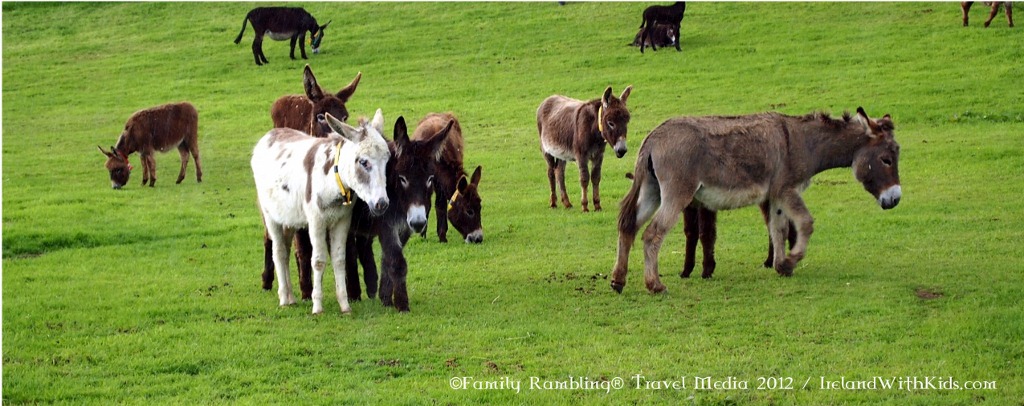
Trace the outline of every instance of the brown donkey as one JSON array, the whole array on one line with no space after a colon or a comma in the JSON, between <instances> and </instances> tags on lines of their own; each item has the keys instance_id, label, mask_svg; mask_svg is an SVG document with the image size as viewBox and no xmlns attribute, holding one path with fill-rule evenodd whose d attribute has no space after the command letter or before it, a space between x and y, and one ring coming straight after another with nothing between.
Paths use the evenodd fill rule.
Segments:
<instances>
[{"instance_id":1,"label":"brown donkey","mask_svg":"<svg viewBox=\"0 0 1024 406\"><path fill-rule=\"evenodd\" d=\"M603 158L606 144L611 144L617 158L622 158L627 151L627 126L631 116L625 104L633 87L628 86L618 98L614 97L610 85L599 100L582 101L559 95L550 96L542 102L537 111L537 123L541 146L548 168L548 176L550 187L550 207L556 208L556 180L561 189L561 203L567 208L573 207L567 195L564 176L567 161L577 161L580 170L581 198L582 211L588 212L587 190L589 182L593 180L593 199L595 210L601 210L599 188ZM592 160L593 166L592 171L588 166Z\"/></svg>"},{"instance_id":2,"label":"brown donkey","mask_svg":"<svg viewBox=\"0 0 1024 406\"><path fill-rule=\"evenodd\" d=\"M635 167L635 181L621 203L618 253L612 276L612 288L620 293L625 285L629 255L638 227L654 217L643 236L644 245L645 283L648 290L655 293L666 290L658 275L658 255L665 236L676 223L681 212L695 202L710 210L727 210L767 202L770 216L769 225L774 254L774 267L779 274L790 277L796 264L803 258L813 227L813 220L800 195L814 175L828 169L853 166L855 176L876 199L883 209L891 209L900 202L901 192L898 171L899 146L893 136L894 125L889 115L875 121L859 107L855 117L845 113L841 120L817 113L800 117L769 113L741 116L681 117L668 120L652 131L642 143ZM790 220L796 226L797 240L789 255L785 255L785 241Z\"/></svg>"},{"instance_id":3,"label":"brown donkey","mask_svg":"<svg viewBox=\"0 0 1024 406\"><path fill-rule=\"evenodd\" d=\"M1005 8L1009 28L1015 27L1014 26L1012 15L1012 8L1013 2L985 2L985 5L990 6L990 13L988 18L984 23L984 27L989 27L992 21L998 13L1001 6ZM968 27L969 11L974 2L961 2L963 27Z\"/></svg>"},{"instance_id":4,"label":"brown donkey","mask_svg":"<svg viewBox=\"0 0 1024 406\"><path fill-rule=\"evenodd\" d=\"M166 152L173 148L177 148L181 158L181 167L176 183L181 183L185 177L189 154L195 162L197 182L202 182L202 172L198 144L198 113L194 106L187 102L181 102L162 105L135 112L128 120L115 145L108 151L98 148L108 158L105 165L110 174L113 189L119 189L128 183L131 169L127 156L138 151L143 167L143 186L147 184L151 187L155 186L156 174L154 152Z\"/></svg>"},{"instance_id":5,"label":"brown donkey","mask_svg":"<svg viewBox=\"0 0 1024 406\"><path fill-rule=\"evenodd\" d=\"M447 137L437 164L437 175L434 182L435 199L437 218L437 234L441 242L447 242L447 231L449 220L467 243L481 243L484 237L482 225L481 200L478 190L482 168L477 166L471 178L467 178L467 174L463 167L463 154L464 142L461 127L456 117L450 113L431 113L419 122L412 137L413 140L427 140L451 123L453 125ZM427 207L428 213L430 209L429 203Z\"/></svg>"},{"instance_id":6,"label":"brown donkey","mask_svg":"<svg viewBox=\"0 0 1024 406\"><path fill-rule=\"evenodd\" d=\"M355 92L361 78L361 73L357 73L354 79L335 94L324 91L318 83L308 63L303 69L303 79L304 95L285 95L276 100L271 108L271 116L275 128L291 128L316 137L327 137L332 131L325 118L327 113L345 123L350 115L345 104ZM296 260L299 271L299 284L303 299L310 299L312 291L312 272L311 259L312 245L307 228L296 230L294 243ZM274 275L273 248L271 238L265 233L264 239L265 255L265 264L262 276L264 290L272 289Z\"/></svg>"}]
</instances>

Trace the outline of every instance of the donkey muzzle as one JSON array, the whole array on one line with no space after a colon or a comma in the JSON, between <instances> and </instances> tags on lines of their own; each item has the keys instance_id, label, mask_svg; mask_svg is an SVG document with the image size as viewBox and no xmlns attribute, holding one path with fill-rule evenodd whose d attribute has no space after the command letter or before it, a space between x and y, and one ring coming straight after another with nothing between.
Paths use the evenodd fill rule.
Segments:
<instances>
[{"instance_id":1,"label":"donkey muzzle","mask_svg":"<svg viewBox=\"0 0 1024 406\"><path fill-rule=\"evenodd\" d=\"M382 198L372 204L368 204L372 216L377 217L383 215L389 206L389 202L387 198Z\"/></svg>"},{"instance_id":2,"label":"donkey muzzle","mask_svg":"<svg viewBox=\"0 0 1024 406\"><path fill-rule=\"evenodd\" d=\"M409 208L407 214L407 222L410 228L416 233L422 233L426 230L427 220L426 210L425 206L419 205L414 205Z\"/></svg>"},{"instance_id":3,"label":"donkey muzzle","mask_svg":"<svg viewBox=\"0 0 1024 406\"><path fill-rule=\"evenodd\" d=\"M627 153L627 148L625 139L621 139L614 145L613 149L617 158L621 158Z\"/></svg>"},{"instance_id":4,"label":"donkey muzzle","mask_svg":"<svg viewBox=\"0 0 1024 406\"><path fill-rule=\"evenodd\" d=\"M465 243L478 244L483 242L484 235L482 229L477 229L465 237Z\"/></svg>"},{"instance_id":5,"label":"donkey muzzle","mask_svg":"<svg viewBox=\"0 0 1024 406\"><path fill-rule=\"evenodd\" d=\"M900 203L902 193L900 185L893 185L883 191L878 198L878 202L881 207L886 210L894 208Z\"/></svg>"}]
</instances>

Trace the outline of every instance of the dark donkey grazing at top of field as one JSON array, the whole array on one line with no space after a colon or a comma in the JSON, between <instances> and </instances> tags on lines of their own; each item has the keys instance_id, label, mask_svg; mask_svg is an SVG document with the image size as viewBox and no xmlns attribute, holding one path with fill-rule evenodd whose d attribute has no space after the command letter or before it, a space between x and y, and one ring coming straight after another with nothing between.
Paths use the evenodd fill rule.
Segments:
<instances>
[{"instance_id":1,"label":"dark donkey grazing at top of field","mask_svg":"<svg viewBox=\"0 0 1024 406\"><path fill-rule=\"evenodd\" d=\"M983 4L990 6L990 13L988 19L984 22L984 27L988 27L999 11L1000 6L1004 6L1008 22L1010 28L1014 27L1012 16L1012 8L1013 2L986 2ZM962 16L963 26L968 26L968 17L969 11L974 2L961 2Z\"/></svg>"},{"instance_id":2,"label":"dark donkey grazing at top of field","mask_svg":"<svg viewBox=\"0 0 1024 406\"><path fill-rule=\"evenodd\" d=\"M347 121L349 114L345 104L354 93L361 78L360 72L350 83L335 94L324 91L318 83L310 67L306 65L303 71L303 85L306 95L285 95L276 100L271 109L271 115L275 128L291 128L315 137L327 137L332 131L324 117L329 114L343 122ZM308 230L304 228L295 231L295 253L299 276L299 283L303 300L311 299L312 286L310 257L312 248ZM274 267L272 243L269 234L264 234L265 264L262 276L264 290L272 289L274 277Z\"/></svg>"},{"instance_id":3,"label":"dark donkey grazing at top of field","mask_svg":"<svg viewBox=\"0 0 1024 406\"><path fill-rule=\"evenodd\" d=\"M452 129L454 121L450 121L437 132L425 138L410 140L404 117L399 117L394 126L394 142L388 144L392 155L386 167L387 184L386 189L390 205L383 215L376 217L371 216L365 203L357 201L354 207L351 237L347 243L346 268L346 282L349 296L355 298L361 296L356 259L363 265L368 298L373 298L376 293L377 273L372 248L373 238L379 238L382 249L381 261L380 298L383 305L392 306L402 312L410 311L406 280L408 265L402 250L413 232L420 233L426 229L428 208L433 187L437 163L443 146Z\"/></svg>"},{"instance_id":4,"label":"dark donkey grazing at top of field","mask_svg":"<svg viewBox=\"0 0 1024 406\"><path fill-rule=\"evenodd\" d=\"M181 158L181 168L176 183L181 183L185 176L188 160L190 154L195 162L197 183L202 181L202 172L198 144L198 112L192 104L185 102L163 105L135 112L127 121L123 131L110 151L105 151L98 146L99 150L108 157L105 166L109 172L113 189L119 189L127 184L132 168L127 157L134 152L139 152L144 171L142 184L154 187L156 178L154 151L166 152L175 147L179 150Z\"/></svg>"},{"instance_id":5,"label":"dark donkey grazing at top of field","mask_svg":"<svg viewBox=\"0 0 1024 406\"><path fill-rule=\"evenodd\" d=\"M268 62L262 48L263 38L266 33L274 40L281 41L290 38L290 59L296 59L294 54L296 42L299 42L301 57L308 60L305 49L306 32L310 33L310 45L313 53L319 53L320 45L324 35L324 29L329 25L330 21L322 26L318 24L315 18L302 8L284 7L259 7L251 10L244 19L242 29L234 41L235 44L239 44L241 40L248 22L252 24L255 36L252 46L252 50L256 64L261 65Z\"/></svg>"},{"instance_id":6,"label":"dark donkey grazing at top of field","mask_svg":"<svg viewBox=\"0 0 1024 406\"><path fill-rule=\"evenodd\" d=\"M813 220L800 195L814 175L828 169L852 166L855 176L876 199L883 209L891 209L900 202L901 192L898 171L899 146L893 136L894 125L888 114L876 122L859 107L855 117L845 113L841 120L818 113L800 117L769 113L729 117L682 117L668 120L652 131L642 143L635 167L635 181L622 201L619 219L619 246L611 284L618 293L625 286L629 253L639 226L653 218L643 235L646 288L654 293L666 290L658 275L658 254L665 236L678 220L679 214L694 202L710 210L724 210L767 202L769 209L769 226L774 252L774 267L780 275L789 276L798 262L803 258L813 227ZM785 256L785 242L789 220L796 226L797 240L789 255Z\"/></svg>"},{"instance_id":7,"label":"dark donkey grazing at top of field","mask_svg":"<svg viewBox=\"0 0 1024 406\"><path fill-rule=\"evenodd\" d=\"M478 190L482 168L478 165L469 179L463 167L463 149L464 141L461 127L456 117L450 113L430 113L417 125L412 138L418 140L425 140L437 133L447 125L452 125L441 152L434 185L437 220L437 234L441 242L447 242L448 220L462 236L467 243L481 243L484 237L482 224L481 199ZM429 203L426 210L430 210Z\"/></svg>"},{"instance_id":8,"label":"dark donkey grazing at top of field","mask_svg":"<svg viewBox=\"0 0 1024 406\"><path fill-rule=\"evenodd\" d=\"M684 17L686 6L685 2L676 2L670 6L649 6L643 12L642 16L640 50L642 54L646 44L650 44L653 51L658 49L653 41L647 42L652 36L657 24L666 24L671 26L677 35L681 32L681 22ZM677 51L681 51L679 39L675 43L675 47Z\"/></svg>"},{"instance_id":9,"label":"dark donkey grazing at top of field","mask_svg":"<svg viewBox=\"0 0 1024 406\"><path fill-rule=\"evenodd\" d=\"M618 98L614 97L610 85L601 98L584 102L559 95L550 96L542 102L537 111L537 123L541 146L547 164L550 189L550 207L556 208L556 180L561 189L561 201L565 208L573 207L567 195L564 177L566 162L577 161L580 171L580 181L582 189L581 205L584 212L588 211L587 189L589 181L593 180L593 199L595 210L601 210L599 188L603 160L606 144L611 144L617 158L623 157L627 151L627 126L631 116L625 104L633 87L628 86ZM592 160L594 169L587 168Z\"/></svg>"}]
</instances>

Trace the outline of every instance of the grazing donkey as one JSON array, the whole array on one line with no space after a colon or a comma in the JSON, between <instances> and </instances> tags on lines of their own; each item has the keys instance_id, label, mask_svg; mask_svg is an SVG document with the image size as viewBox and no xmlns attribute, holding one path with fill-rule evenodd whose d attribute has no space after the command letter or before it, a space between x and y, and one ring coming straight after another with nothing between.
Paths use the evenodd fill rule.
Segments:
<instances>
[{"instance_id":1,"label":"grazing donkey","mask_svg":"<svg viewBox=\"0 0 1024 406\"><path fill-rule=\"evenodd\" d=\"M177 146L181 159L181 167L176 183L180 184L185 177L188 160L190 154L195 162L197 182L202 182L202 172L198 144L198 113L194 106L187 102L161 105L135 112L128 120L115 145L108 152L98 146L99 150L108 157L105 166L109 172L113 189L119 189L127 184L132 168L128 160L128 155L139 151L144 171L142 185L155 186L156 175L154 151L166 152Z\"/></svg>"},{"instance_id":2,"label":"grazing donkey","mask_svg":"<svg viewBox=\"0 0 1024 406\"><path fill-rule=\"evenodd\" d=\"M342 313L351 312L345 286L345 244L351 222L353 193L368 204L371 215L383 215L389 204L386 189L385 169L390 156L386 142L381 135L384 117L378 108L370 126L362 119L358 128L352 127L327 114L325 118L336 133L327 138L314 138L293 129L276 128L267 133L257 144L253 152L251 164L265 226L273 242L273 256L278 282L279 305L284 306L295 303L288 269L289 247L295 229L309 228L312 245L313 279L312 288L313 314L322 313L322 281L327 259L328 241L335 277L337 299Z\"/></svg>"},{"instance_id":3,"label":"grazing donkey","mask_svg":"<svg viewBox=\"0 0 1024 406\"><path fill-rule=\"evenodd\" d=\"M381 264L383 274L380 280L380 298L384 306L393 306L400 312L409 312L409 302L406 282L408 267L403 251L404 246L413 232L420 233L426 230L428 208L438 160L447 137L451 132L454 121L450 121L436 133L423 139L410 140L404 117L399 117L394 128L394 142L389 144L393 156L387 166L387 194L390 204L383 216L372 217L365 203L357 202L354 209L351 237L346 258L347 286L349 296L357 298L361 295L356 261L357 257L363 265L368 297L373 298L376 293L377 274L372 247L373 238L379 238L382 247Z\"/></svg>"},{"instance_id":4,"label":"grazing donkey","mask_svg":"<svg viewBox=\"0 0 1024 406\"><path fill-rule=\"evenodd\" d=\"M1014 27L1012 16L1012 8L1013 2L1007 1L1005 2L985 2L985 5L990 6L990 14L983 26L987 28L998 13L1000 6L1004 7L1010 28ZM974 2L961 2L963 27L968 27L968 17L969 11Z\"/></svg>"},{"instance_id":5,"label":"grazing donkey","mask_svg":"<svg viewBox=\"0 0 1024 406\"><path fill-rule=\"evenodd\" d=\"M677 33L674 26L667 24L662 24L660 23L655 25L651 34L646 40L645 46L659 46L663 47L675 45L679 40ZM631 46L640 46L643 39L642 36L646 28L640 28L635 36Z\"/></svg>"},{"instance_id":6,"label":"grazing donkey","mask_svg":"<svg viewBox=\"0 0 1024 406\"><path fill-rule=\"evenodd\" d=\"M484 237L482 223L481 200L478 190L482 168L478 165L469 180L463 166L463 148L464 142L461 127L456 117L450 113L431 113L418 123L412 138L416 140L425 140L431 138L447 125L452 125L443 147L437 167L435 182L435 197L437 220L437 232L440 242L447 242L447 233L449 220L467 243L481 243ZM430 210L429 202L426 209Z\"/></svg>"},{"instance_id":7,"label":"grazing donkey","mask_svg":"<svg viewBox=\"0 0 1024 406\"><path fill-rule=\"evenodd\" d=\"M343 122L347 121L349 114L345 104L354 93L361 78L361 73L357 73L356 77L347 85L335 94L325 92L318 83L308 63L303 70L303 85L306 95L285 95L276 100L271 109L271 115L275 128L289 128L301 131L315 137L327 137L332 131L325 119L326 114L330 114ZM299 270L299 283L303 301L310 299L312 290L310 254L312 249L308 230L303 228L295 231L295 251L297 266ZM274 262L272 256L273 248L269 234L264 233L265 265L262 276L264 290L271 290L274 278Z\"/></svg>"},{"instance_id":8,"label":"grazing donkey","mask_svg":"<svg viewBox=\"0 0 1024 406\"><path fill-rule=\"evenodd\" d=\"M240 32L234 41L235 44L239 44L243 36L247 22L251 22L255 34L252 49L256 65L261 65L268 62L262 48L264 34L269 34L271 39L279 41L290 39L290 59L296 59L294 54L296 41L299 45L302 59L308 59L305 51L306 33L310 34L310 45L313 53L318 53L325 29L330 23L319 25L314 17L302 8L294 7L258 7L249 11L245 18Z\"/></svg>"},{"instance_id":9,"label":"grazing donkey","mask_svg":"<svg viewBox=\"0 0 1024 406\"><path fill-rule=\"evenodd\" d=\"M681 117L668 120L652 131L642 143L635 167L635 181L622 201L619 219L619 246L611 284L613 289L621 293L626 281L629 252L638 228L653 217L643 236L646 288L654 294L666 290L658 275L658 254L665 236L678 220L679 213L695 202L710 210L724 210L767 202L769 209L769 226L774 250L774 267L780 275L790 276L796 264L803 258L813 227L813 220L801 197L812 176L827 169L852 166L855 176L876 199L883 209L891 209L900 202L901 192L898 171L899 146L893 137L894 126L889 114L877 121L868 117L862 108L858 108L856 117L845 113L842 120L818 113L798 117L772 113L727 117ZM789 221L794 222L798 240L789 255L785 255L785 239Z\"/></svg>"},{"instance_id":10,"label":"grazing donkey","mask_svg":"<svg viewBox=\"0 0 1024 406\"><path fill-rule=\"evenodd\" d=\"M646 44L650 44L652 49L656 51L655 41L648 42L648 38L653 38L653 34L658 23L670 25L678 35L681 31L681 22L684 17L686 6L685 2L676 2L670 6L660 6L656 5L647 7L643 12L642 16L640 48L642 54ZM680 41L676 40L675 47L677 51L681 51L680 45Z\"/></svg>"},{"instance_id":11,"label":"grazing donkey","mask_svg":"<svg viewBox=\"0 0 1024 406\"><path fill-rule=\"evenodd\" d=\"M627 126L631 116L625 104L633 87L628 86L618 98L614 97L610 85L601 98L585 102L559 95L550 96L542 102L537 111L537 123L541 146L548 168L548 176L550 187L550 207L556 208L556 178L561 190L561 202L567 209L572 207L567 194L564 177L566 161L577 161L580 171L580 181L582 188L581 204L583 212L588 212L587 190L589 181L593 179L593 199L595 210L601 211L599 187L604 153L606 144L611 144L617 158L622 158L627 151ZM590 160L594 162L592 171L588 168Z\"/></svg>"}]
</instances>

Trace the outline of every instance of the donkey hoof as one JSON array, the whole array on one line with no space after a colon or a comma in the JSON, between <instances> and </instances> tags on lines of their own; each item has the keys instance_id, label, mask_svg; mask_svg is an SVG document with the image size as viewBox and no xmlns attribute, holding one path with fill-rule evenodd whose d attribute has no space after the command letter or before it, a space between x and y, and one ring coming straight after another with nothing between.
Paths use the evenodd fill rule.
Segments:
<instances>
[{"instance_id":1,"label":"donkey hoof","mask_svg":"<svg viewBox=\"0 0 1024 406\"><path fill-rule=\"evenodd\" d=\"M702 273L701 277L703 278L701 279L712 279L712 273Z\"/></svg>"},{"instance_id":2,"label":"donkey hoof","mask_svg":"<svg viewBox=\"0 0 1024 406\"><path fill-rule=\"evenodd\" d=\"M795 262L789 259L786 259L780 262L776 268L777 273L781 276L787 277L791 277L793 275L793 271L795 267Z\"/></svg>"},{"instance_id":3,"label":"donkey hoof","mask_svg":"<svg viewBox=\"0 0 1024 406\"><path fill-rule=\"evenodd\" d=\"M685 279L690 277L692 271L684 271L680 273L680 277Z\"/></svg>"},{"instance_id":4,"label":"donkey hoof","mask_svg":"<svg viewBox=\"0 0 1024 406\"><path fill-rule=\"evenodd\" d=\"M659 282L656 282L652 283L647 283L647 288L651 294L657 294L662 293L666 291L666 287L661 283Z\"/></svg>"},{"instance_id":5,"label":"donkey hoof","mask_svg":"<svg viewBox=\"0 0 1024 406\"><path fill-rule=\"evenodd\" d=\"M621 294L623 290L625 284L614 282L611 283L611 287L616 293Z\"/></svg>"}]
</instances>

